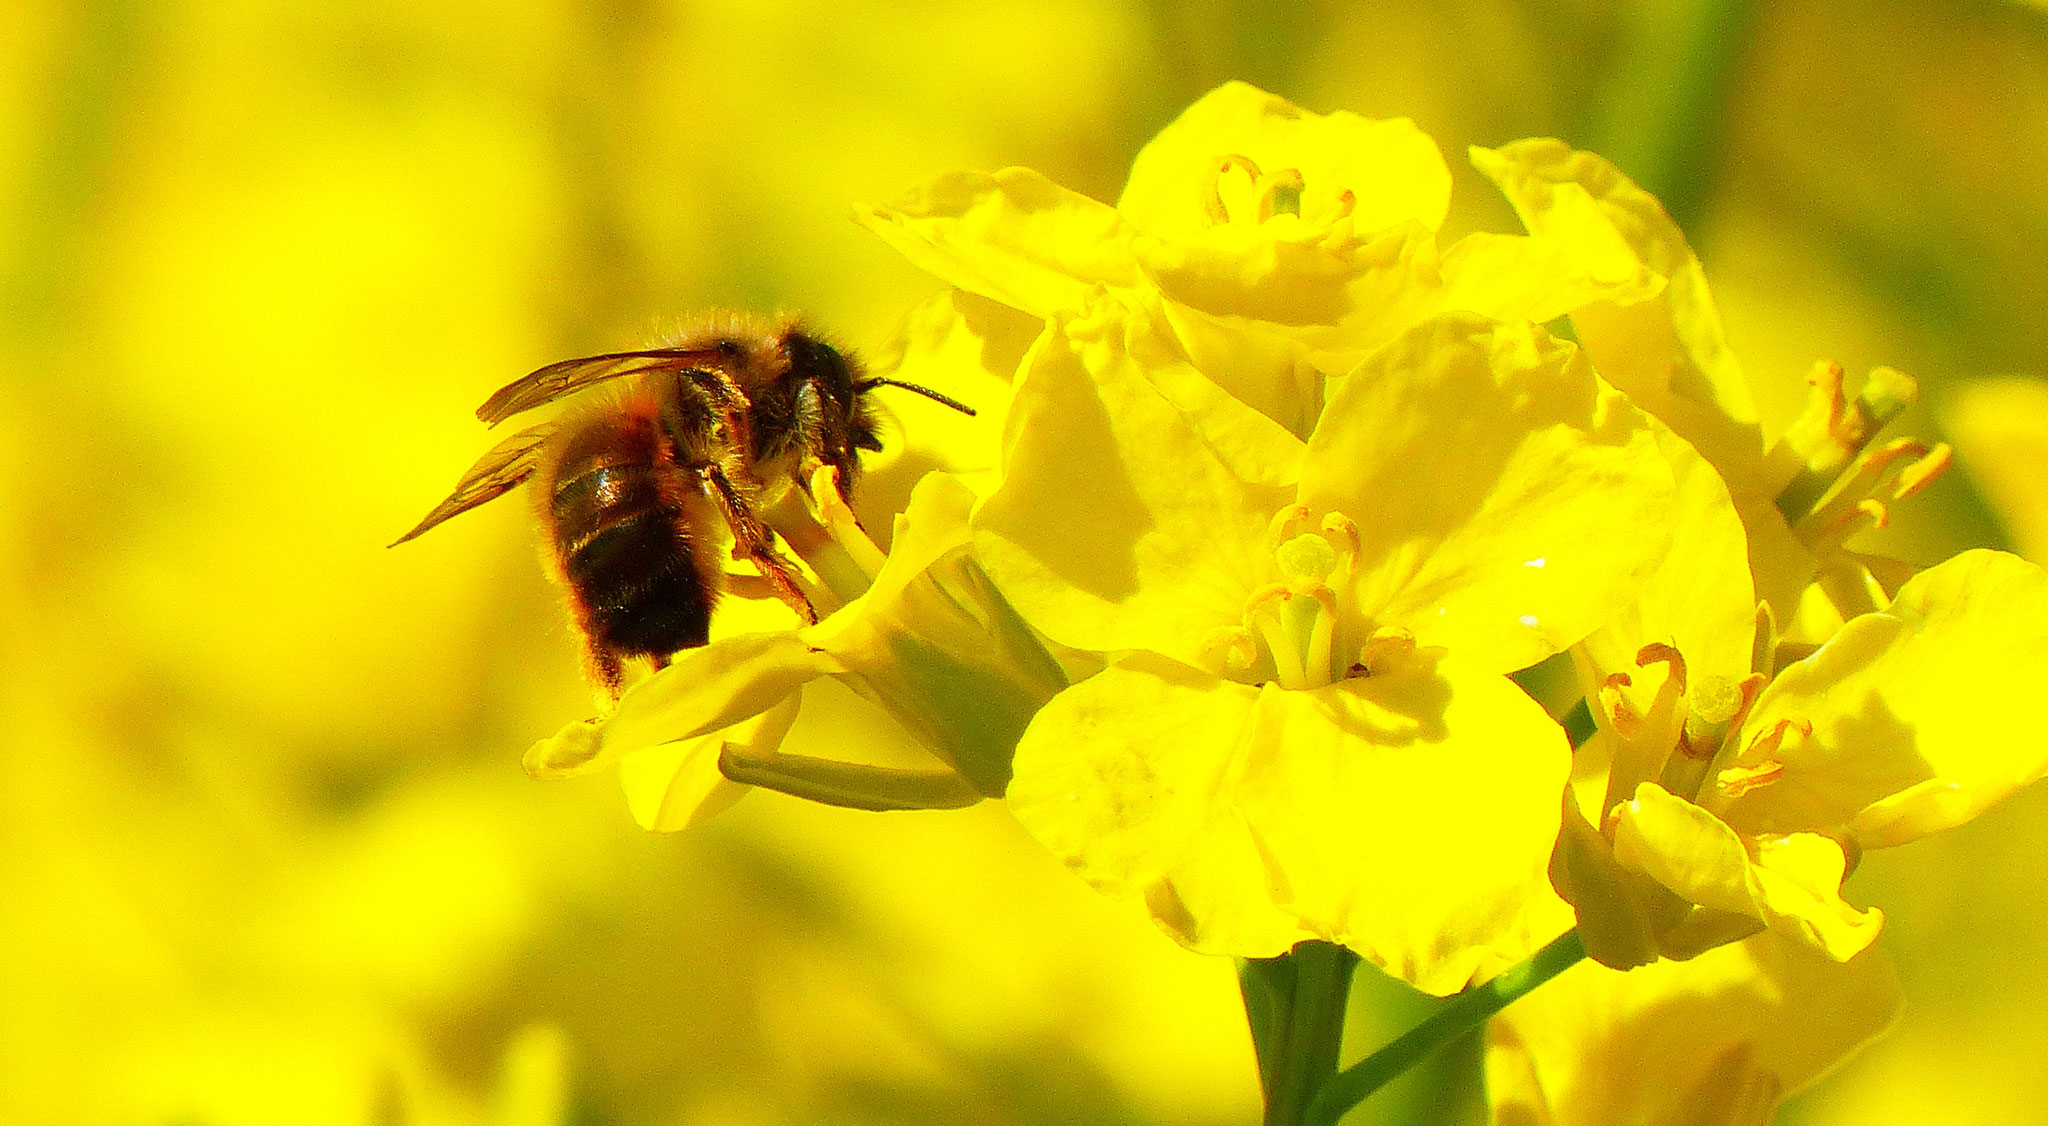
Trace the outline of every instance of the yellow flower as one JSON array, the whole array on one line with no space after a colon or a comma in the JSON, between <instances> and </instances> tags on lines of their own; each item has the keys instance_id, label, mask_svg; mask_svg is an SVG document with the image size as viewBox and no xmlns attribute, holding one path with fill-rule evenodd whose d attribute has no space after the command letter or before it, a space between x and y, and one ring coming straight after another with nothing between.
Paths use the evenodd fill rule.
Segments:
<instances>
[{"instance_id":1,"label":"yellow flower","mask_svg":"<svg viewBox=\"0 0 2048 1126\"><path fill-rule=\"evenodd\" d=\"M1568 757L1560 730L1503 675L1571 645L1623 602L1664 549L1671 482L1644 417L1595 379L1575 349L1532 326L1458 315L1425 322L1377 353L1341 384L1305 442L1217 387L1144 317L1104 290L1081 315L1059 318L1027 360L1013 401L1003 483L975 514L975 555L1028 622L1059 644L1112 655L1109 668L1060 694L1034 719L1018 748L1008 803L1027 829L1104 891L1142 898L1160 924L1200 951L1266 957L1310 936L1341 942L1423 989L1445 994L1533 949L1521 909L1543 882Z\"/></svg>"},{"instance_id":2,"label":"yellow flower","mask_svg":"<svg viewBox=\"0 0 2048 1126\"><path fill-rule=\"evenodd\" d=\"M1844 964L1772 935L1760 935L1683 962L1662 962L1625 972L1585 962L1522 998L1488 1023L1485 1084L1493 1121L1541 1123L1551 1126L1753 1126L1768 1121L1783 1099L1812 1083L1891 1025L1900 994L1893 970L1881 951L1872 949Z\"/></svg>"},{"instance_id":3,"label":"yellow flower","mask_svg":"<svg viewBox=\"0 0 2048 1126\"><path fill-rule=\"evenodd\" d=\"M1702 465L1679 473L1691 501L1671 562L1645 586L1644 605L1598 632L1576 651L1600 731L1580 752L1553 871L1555 885L1578 909L1582 939L1594 958L1623 969L1665 956L1681 959L1766 928L1839 959L1852 958L1875 938L1882 917L1843 902L1840 885L1861 849L1900 844L1961 823L2048 772L2048 748L2023 737L2029 688L2048 672L2048 574L2018 558L1989 550L1965 553L1907 580L1887 609L1855 616L1808 657L1779 666L1768 614L1744 629L1748 586L1727 576L1743 545L1728 497Z\"/></svg>"},{"instance_id":4,"label":"yellow flower","mask_svg":"<svg viewBox=\"0 0 2048 1126\"><path fill-rule=\"evenodd\" d=\"M1651 280L1613 265L1626 254L1606 243L1575 246L1496 234L1470 236L1441 254L1435 236L1449 205L1450 177L1436 144L1406 119L1375 121L1344 112L1316 115L1243 83L1233 81L1198 100L1141 151L1114 208L1069 190L1028 169L946 174L889 206L861 209L856 217L912 260L952 284L1042 317L1078 313L1103 286L1153 318L1211 379L1297 436L1307 436L1321 407L1323 375L1339 375L1409 328L1441 312L1464 309L1503 319L1546 321L1602 295L1628 297Z\"/></svg>"},{"instance_id":5,"label":"yellow flower","mask_svg":"<svg viewBox=\"0 0 2048 1126\"><path fill-rule=\"evenodd\" d=\"M1888 368L1875 369L1855 397L1847 396L1840 366L1818 363L1808 378L1814 391L1805 413L1775 442L1766 442L1745 376L1728 345L1700 263L1661 205L1602 158L1545 138L1471 152L1473 163L1502 189L1531 232L1530 259L1562 261L1588 247L1604 247L1596 274L1612 283L1612 289L1568 310L1574 334L1601 375L1691 444L1722 477L1746 529L1756 590L1787 640L1818 644L1851 616L1882 608L1913 571L1906 563L1848 550L1847 540L1888 520L1888 504L1917 492L1948 466L1950 450L1901 439L1868 449L1878 431L1918 396L1914 380Z\"/></svg>"}]
</instances>

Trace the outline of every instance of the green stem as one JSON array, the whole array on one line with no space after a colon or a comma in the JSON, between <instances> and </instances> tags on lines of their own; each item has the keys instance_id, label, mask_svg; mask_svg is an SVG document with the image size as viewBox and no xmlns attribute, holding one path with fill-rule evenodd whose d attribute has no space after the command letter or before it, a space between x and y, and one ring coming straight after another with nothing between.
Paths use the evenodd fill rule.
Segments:
<instances>
[{"instance_id":1,"label":"green stem","mask_svg":"<svg viewBox=\"0 0 2048 1126\"><path fill-rule=\"evenodd\" d=\"M1300 1126L1313 1096L1336 1072L1351 979L1359 958L1347 948L1313 940L1299 944L1286 955L1239 962L1240 983L1257 1058L1266 1106L1265 1126Z\"/></svg>"},{"instance_id":2,"label":"green stem","mask_svg":"<svg viewBox=\"0 0 2048 1126\"><path fill-rule=\"evenodd\" d=\"M1334 1126L1342 1115L1421 1060L1475 1028L1520 997L1585 958L1585 950L1575 930L1567 932L1524 961L1490 981L1453 998L1444 1008L1367 1058L1331 1078L1320 1087L1301 1122L1308 1126Z\"/></svg>"}]
</instances>

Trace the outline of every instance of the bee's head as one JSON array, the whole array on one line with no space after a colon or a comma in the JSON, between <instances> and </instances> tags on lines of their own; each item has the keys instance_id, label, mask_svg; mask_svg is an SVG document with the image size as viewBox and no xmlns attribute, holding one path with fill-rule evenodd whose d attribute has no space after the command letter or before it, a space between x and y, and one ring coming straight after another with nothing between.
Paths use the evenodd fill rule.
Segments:
<instances>
[{"instance_id":1,"label":"bee's head","mask_svg":"<svg viewBox=\"0 0 2048 1126\"><path fill-rule=\"evenodd\" d=\"M856 359L798 328L793 328L784 337L783 344L789 363L789 378L799 386L807 385L815 389L826 415L824 427L826 433L845 442L848 457L854 449L878 451L882 448L872 416L864 407L862 395L866 388L861 367Z\"/></svg>"}]
</instances>

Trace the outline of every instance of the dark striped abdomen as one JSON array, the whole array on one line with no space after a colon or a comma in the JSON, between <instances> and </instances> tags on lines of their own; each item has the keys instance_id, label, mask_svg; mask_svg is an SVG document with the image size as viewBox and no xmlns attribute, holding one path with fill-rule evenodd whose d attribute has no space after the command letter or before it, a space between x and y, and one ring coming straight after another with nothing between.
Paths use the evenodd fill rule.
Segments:
<instances>
[{"instance_id":1,"label":"dark striped abdomen","mask_svg":"<svg viewBox=\"0 0 2048 1126\"><path fill-rule=\"evenodd\" d=\"M714 590L709 588L692 558L693 538L686 514L687 492L674 466L663 460L652 418L636 414L621 414L593 420L565 445L555 474L551 524L562 569L580 608L593 647L622 656L667 654L706 643Z\"/></svg>"}]
</instances>

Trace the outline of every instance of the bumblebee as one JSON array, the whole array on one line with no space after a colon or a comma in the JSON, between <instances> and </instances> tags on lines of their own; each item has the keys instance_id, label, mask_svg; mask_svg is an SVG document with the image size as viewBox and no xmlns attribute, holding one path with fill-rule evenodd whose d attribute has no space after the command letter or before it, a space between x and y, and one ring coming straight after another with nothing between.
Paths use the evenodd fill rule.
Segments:
<instances>
[{"instance_id":1,"label":"bumblebee","mask_svg":"<svg viewBox=\"0 0 2048 1126\"><path fill-rule=\"evenodd\" d=\"M535 478L534 503L547 536L548 556L586 645L590 674L614 699L621 689L623 661L644 656L659 670L675 652L706 643L711 615L727 584L720 548L728 531L734 557L750 560L773 593L808 623L818 619L794 565L780 553L760 512L795 487L806 490L820 465L834 468L842 500L850 500L860 471L859 452L882 449L867 394L877 387L898 386L972 416L973 410L927 387L867 375L855 356L828 344L792 318L766 319L722 312L657 347L571 359L545 366L501 388L477 410L478 418L491 425L599 384L612 385L569 406L555 419L521 430L486 453L460 479L451 494L392 547Z\"/></svg>"}]
</instances>

